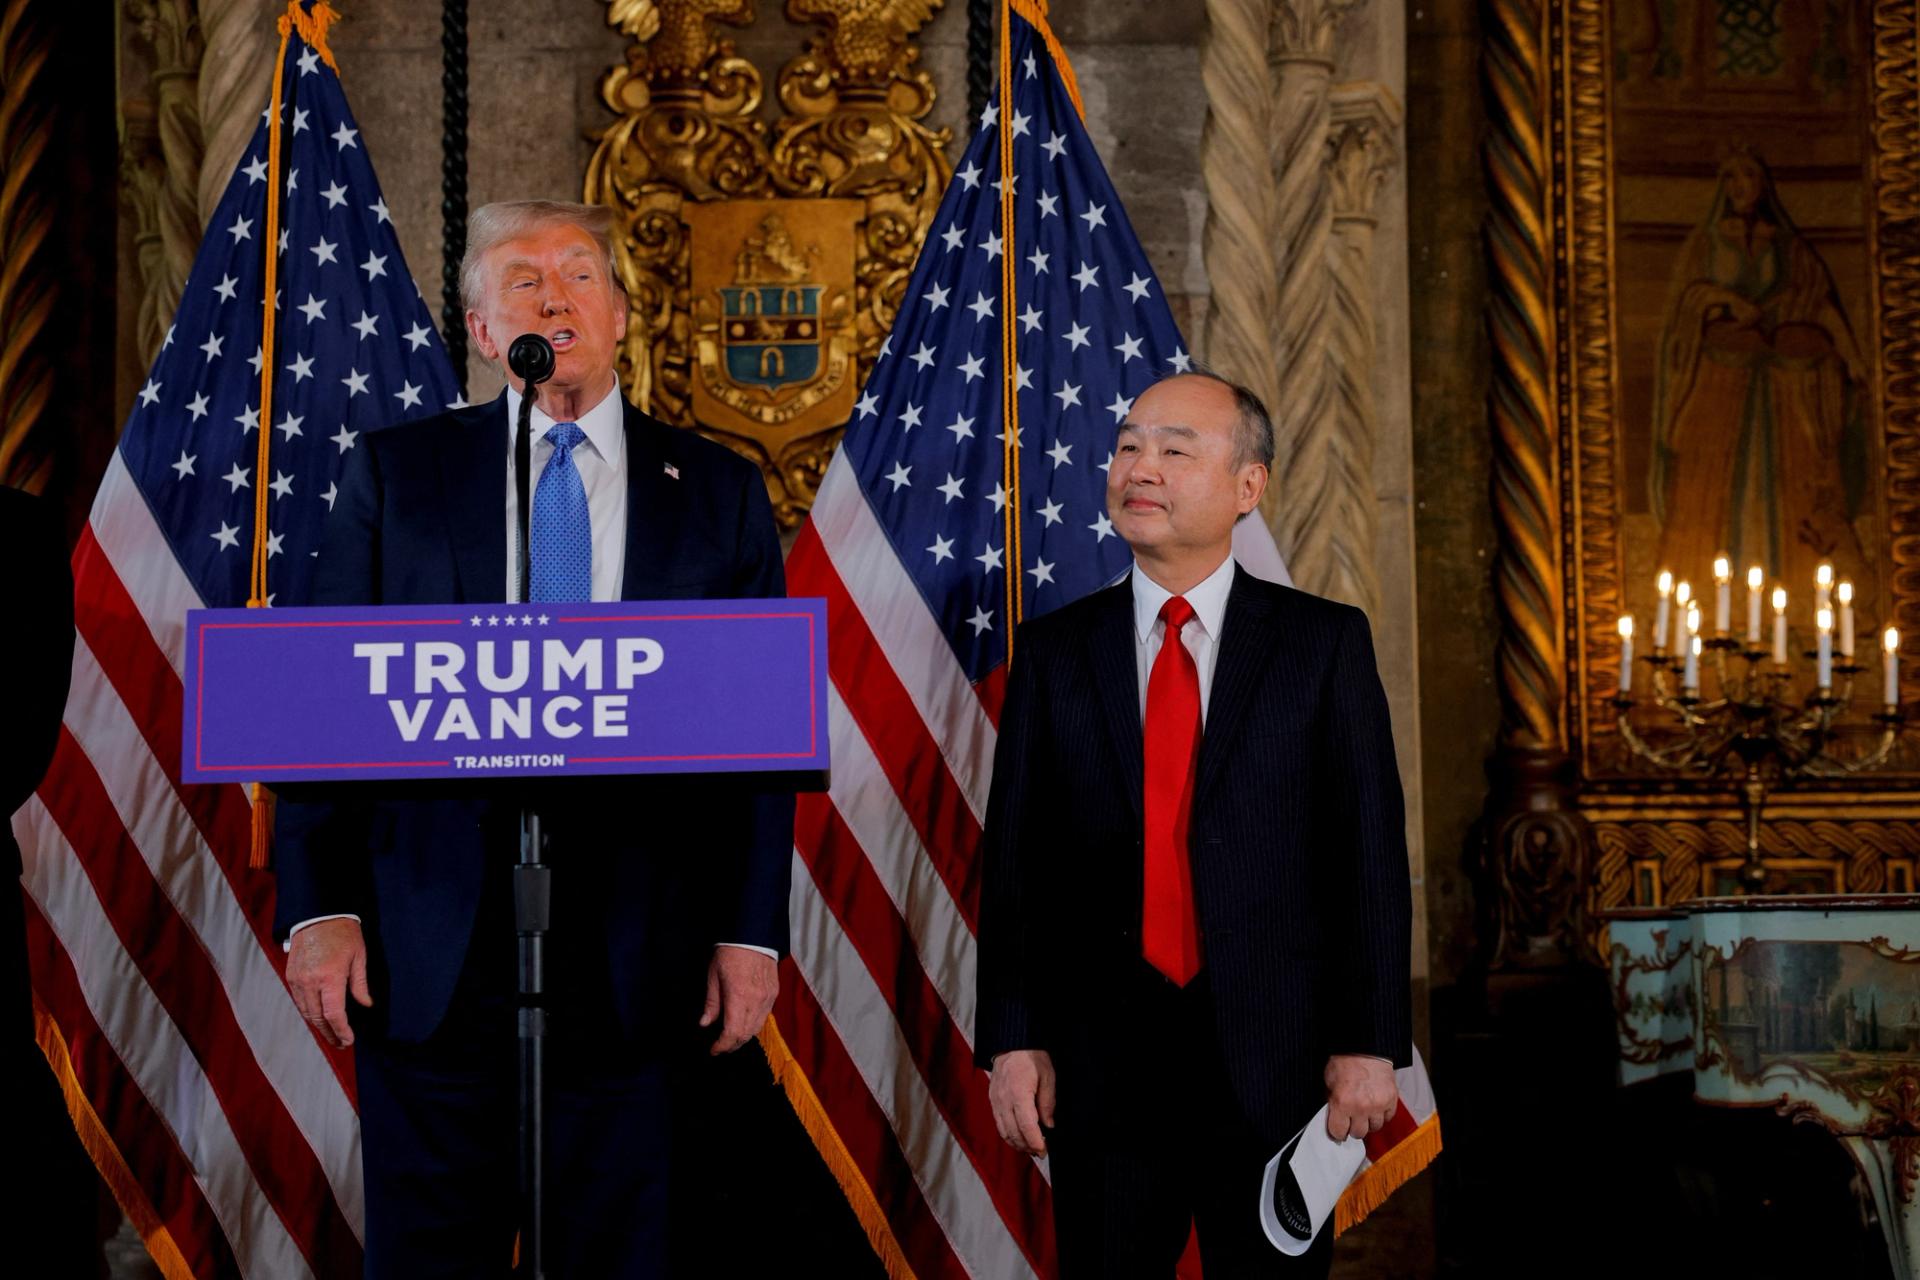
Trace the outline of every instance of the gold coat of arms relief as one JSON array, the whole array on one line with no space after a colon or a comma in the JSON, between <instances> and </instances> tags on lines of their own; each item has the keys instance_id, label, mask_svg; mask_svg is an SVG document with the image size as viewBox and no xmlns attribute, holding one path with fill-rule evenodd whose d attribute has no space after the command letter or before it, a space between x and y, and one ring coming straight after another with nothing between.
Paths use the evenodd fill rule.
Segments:
<instances>
[{"instance_id":1,"label":"gold coat of arms relief","mask_svg":"<svg viewBox=\"0 0 1920 1280\"><path fill-rule=\"evenodd\" d=\"M601 97L620 118L599 133L585 183L585 199L614 210L616 258L632 307L618 362L623 382L637 407L727 444L760 465L782 528L802 523L864 379L893 321L917 254L950 177L949 132L924 125L936 93L911 38L930 19L940 0L787 0L786 16L821 28L777 75L778 119L764 120L762 76L717 25L746 26L756 18L752 0L611 0L607 19L632 39L624 64L604 76Z\"/></svg>"}]
</instances>

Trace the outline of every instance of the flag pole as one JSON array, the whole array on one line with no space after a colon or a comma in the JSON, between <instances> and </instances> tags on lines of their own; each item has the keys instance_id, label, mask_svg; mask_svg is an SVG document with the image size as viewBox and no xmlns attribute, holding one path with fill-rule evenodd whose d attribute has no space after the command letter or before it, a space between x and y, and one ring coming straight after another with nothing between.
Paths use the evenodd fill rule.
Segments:
<instances>
[{"instance_id":1,"label":"flag pole","mask_svg":"<svg viewBox=\"0 0 1920 1280\"><path fill-rule=\"evenodd\" d=\"M1000 161L1001 249L1001 304L1003 435L1003 473L1007 502L1004 512L1007 634L1006 661L1011 665L1015 632L1022 613L1020 577L1024 569L1020 543L1020 486L1015 275L1014 270L1014 172L1011 122L1011 0L999 0L998 127Z\"/></svg>"}]
</instances>

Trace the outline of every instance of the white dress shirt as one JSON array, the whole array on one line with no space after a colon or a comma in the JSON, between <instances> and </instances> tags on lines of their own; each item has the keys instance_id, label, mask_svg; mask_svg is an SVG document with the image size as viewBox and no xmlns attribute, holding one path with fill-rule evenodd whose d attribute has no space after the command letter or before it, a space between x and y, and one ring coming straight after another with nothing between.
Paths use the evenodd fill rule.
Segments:
<instances>
[{"instance_id":1,"label":"white dress shirt","mask_svg":"<svg viewBox=\"0 0 1920 1280\"><path fill-rule=\"evenodd\" d=\"M1234 575L1235 562L1230 554L1211 574L1182 595L1197 615L1185 628L1180 638L1193 658L1197 670L1203 728L1210 700L1210 691L1227 601ZM1174 594L1150 578L1136 560L1131 572L1136 632L1136 659L1139 695L1143 724L1151 669L1164 641L1165 623L1158 617L1163 606Z\"/></svg>"},{"instance_id":2,"label":"white dress shirt","mask_svg":"<svg viewBox=\"0 0 1920 1280\"><path fill-rule=\"evenodd\" d=\"M627 477L623 400L617 380L612 391L576 421L586 438L574 447L573 456L587 495L592 543L591 590L595 603L620 600L623 582L627 516ZM519 599L519 570L515 436L521 397L510 385L506 391L506 430L508 437L505 498L506 524L506 598ZM537 484L556 448L544 435L557 421L543 412L537 400L530 416L532 482L529 502L537 501ZM341 913L304 920L289 930L287 947L302 928L331 919L361 919L357 914ZM758 952L777 960L774 950L746 943L720 943Z\"/></svg>"}]
</instances>

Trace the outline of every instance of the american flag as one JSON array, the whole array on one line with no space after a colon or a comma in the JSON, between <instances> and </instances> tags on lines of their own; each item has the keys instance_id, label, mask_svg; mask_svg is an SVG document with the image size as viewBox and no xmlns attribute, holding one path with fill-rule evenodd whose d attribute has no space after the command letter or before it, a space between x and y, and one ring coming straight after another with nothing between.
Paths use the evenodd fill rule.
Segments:
<instances>
[{"instance_id":1,"label":"american flag","mask_svg":"<svg viewBox=\"0 0 1920 1280\"><path fill-rule=\"evenodd\" d=\"M451 368L404 261L367 152L324 47L325 6L315 6L285 40L279 172L269 172L269 108L207 229L172 326L132 409L75 554L77 640L71 696L50 777L12 820L21 845L38 1031L89 1149L167 1276L358 1276L363 1191L351 1059L325 1050L299 1016L283 985L284 956L271 935L273 880L249 865L249 800L242 787L179 785L182 639L187 609L246 603L255 494L268 490L268 590L284 602L301 600L346 457L366 430L441 410L460 396ZM279 252L277 315L272 351L262 350L265 263L269 249ZM278 243L269 245L267 191L280 185ZM276 365L272 405L259 406L262 362ZM269 468L257 468L258 432L272 432Z\"/></svg>"},{"instance_id":2,"label":"american flag","mask_svg":"<svg viewBox=\"0 0 1920 1280\"><path fill-rule=\"evenodd\" d=\"M936 216L892 328L789 561L789 590L830 600L831 792L799 798L792 902L793 948L768 1049L892 1274L1003 1279L1054 1273L1054 1247L1046 1170L999 1139L989 1115L985 1077L971 1063L980 845L1009 637L1007 575L1017 575L1024 616L1040 615L1119 578L1131 557L1106 517L1104 486L1117 426L1143 388L1191 363L1166 301L1082 124L1068 70L1030 4L1015 4L1010 31L1011 109L995 95ZM1011 306L1015 322L1021 556L1010 560L1005 530L1002 320ZM1270 536L1258 519L1242 522L1241 562L1285 580ZM1001 225L1001 129L1012 132L1015 216L1011 240ZM1015 296L1002 296L1003 257L1015 257Z\"/></svg>"}]
</instances>

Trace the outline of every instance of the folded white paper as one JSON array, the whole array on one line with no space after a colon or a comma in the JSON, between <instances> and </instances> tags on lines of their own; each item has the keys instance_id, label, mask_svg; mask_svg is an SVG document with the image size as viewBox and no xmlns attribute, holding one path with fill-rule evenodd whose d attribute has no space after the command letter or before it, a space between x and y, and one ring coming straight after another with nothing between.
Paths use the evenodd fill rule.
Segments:
<instances>
[{"instance_id":1,"label":"folded white paper","mask_svg":"<svg viewBox=\"0 0 1920 1280\"><path fill-rule=\"evenodd\" d=\"M1354 1137L1336 1143L1326 1133L1327 1109L1324 1105L1295 1137L1266 1166L1261 1189L1259 1211L1263 1229L1272 1246L1290 1256L1304 1254L1332 1214L1339 1199L1366 1160L1365 1141ZM1275 1189L1284 1165L1298 1185L1299 1199L1288 1201L1304 1211L1305 1223L1294 1221L1292 1227L1308 1226L1308 1234L1303 1238L1283 1222L1275 1206Z\"/></svg>"}]
</instances>

